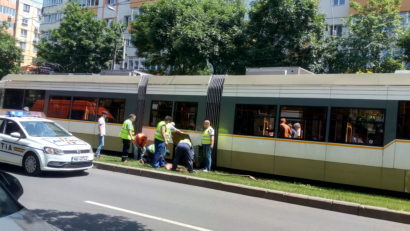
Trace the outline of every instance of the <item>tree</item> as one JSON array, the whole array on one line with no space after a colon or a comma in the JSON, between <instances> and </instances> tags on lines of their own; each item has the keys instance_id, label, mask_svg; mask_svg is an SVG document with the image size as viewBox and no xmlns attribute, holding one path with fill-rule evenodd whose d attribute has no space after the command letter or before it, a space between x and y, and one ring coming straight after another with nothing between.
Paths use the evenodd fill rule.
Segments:
<instances>
[{"instance_id":1,"label":"tree","mask_svg":"<svg viewBox=\"0 0 410 231\"><path fill-rule=\"evenodd\" d=\"M324 20L324 16L318 13L318 0L259 0L252 5L249 17L248 33L250 45L250 53L249 66L262 67L287 66L300 66L316 72L322 70L322 59L324 48L323 32L325 27Z\"/></svg>"},{"instance_id":2,"label":"tree","mask_svg":"<svg viewBox=\"0 0 410 231\"><path fill-rule=\"evenodd\" d=\"M402 36L399 41L399 47L403 50L404 60L405 61L408 63L410 63L410 30L407 30Z\"/></svg>"},{"instance_id":3,"label":"tree","mask_svg":"<svg viewBox=\"0 0 410 231\"><path fill-rule=\"evenodd\" d=\"M162 0L155 3L144 5L141 9L141 14L133 24L132 42L138 51L137 55L141 57L146 57L148 65L156 65L160 67L162 72L167 72L170 74L204 74L212 71L219 74L244 72L244 67L243 62L240 57L243 52L243 43L245 39L243 31L245 9L241 0L174 0L172 1Z\"/></svg>"},{"instance_id":4,"label":"tree","mask_svg":"<svg viewBox=\"0 0 410 231\"><path fill-rule=\"evenodd\" d=\"M337 46L333 47L337 50L337 56L339 60L343 60L342 65L336 65L329 68L329 72L350 72L354 73L359 72L390 72L402 68L401 61L398 57L398 40L402 31L401 18L399 15L399 11L401 0L370 0L363 5L353 1L349 4L356 12L348 18L346 25L347 32L346 36L336 39Z\"/></svg>"},{"instance_id":5,"label":"tree","mask_svg":"<svg viewBox=\"0 0 410 231\"><path fill-rule=\"evenodd\" d=\"M2 22L4 23L0 23L0 78L10 73L18 71L20 63L21 63L22 59L22 50L16 46L16 41L13 36L9 35L7 32L7 27L8 29L6 22Z\"/></svg>"},{"instance_id":6,"label":"tree","mask_svg":"<svg viewBox=\"0 0 410 231\"><path fill-rule=\"evenodd\" d=\"M83 73L96 73L107 67L112 59L116 44L120 47L121 41L121 26L115 23L109 26L103 21L94 18L94 13L91 9L82 8L75 2L68 4L64 10L64 19L62 20L60 28L52 31L49 39L42 39L38 46L38 55L49 62L54 63L59 65L56 71L62 72Z\"/></svg>"}]
</instances>

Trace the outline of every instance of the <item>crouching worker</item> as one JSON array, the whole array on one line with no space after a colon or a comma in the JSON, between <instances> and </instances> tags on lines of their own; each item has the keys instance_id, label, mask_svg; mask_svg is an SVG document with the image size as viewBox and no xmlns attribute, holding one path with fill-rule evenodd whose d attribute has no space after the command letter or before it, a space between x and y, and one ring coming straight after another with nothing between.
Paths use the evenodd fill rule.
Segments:
<instances>
[{"instance_id":1,"label":"crouching worker","mask_svg":"<svg viewBox=\"0 0 410 231\"><path fill-rule=\"evenodd\" d=\"M179 162L181 158L186 160L187 164L187 168L189 173L194 173L193 166L194 153L191 141L188 139L182 139L177 145L175 150L175 154L172 166L172 171L176 171Z\"/></svg>"},{"instance_id":2,"label":"crouching worker","mask_svg":"<svg viewBox=\"0 0 410 231\"><path fill-rule=\"evenodd\" d=\"M138 133L135 137L133 141L134 149L134 158L142 163L143 162L142 157L146 150L147 138L147 136L146 135L142 133Z\"/></svg>"}]
</instances>

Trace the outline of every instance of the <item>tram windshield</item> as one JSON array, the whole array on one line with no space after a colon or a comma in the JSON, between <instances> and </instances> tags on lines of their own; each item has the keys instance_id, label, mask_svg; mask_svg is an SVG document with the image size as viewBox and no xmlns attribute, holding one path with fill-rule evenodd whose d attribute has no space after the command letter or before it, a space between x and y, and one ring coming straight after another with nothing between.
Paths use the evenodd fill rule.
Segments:
<instances>
[{"instance_id":1,"label":"tram windshield","mask_svg":"<svg viewBox=\"0 0 410 231\"><path fill-rule=\"evenodd\" d=\"M71 134L64 129L60 127L60 126L53 122L39 121L23 121L21 123L24 128L29 135L35 137L60 137L71 136Z\"/></svg>"}]
</instances>

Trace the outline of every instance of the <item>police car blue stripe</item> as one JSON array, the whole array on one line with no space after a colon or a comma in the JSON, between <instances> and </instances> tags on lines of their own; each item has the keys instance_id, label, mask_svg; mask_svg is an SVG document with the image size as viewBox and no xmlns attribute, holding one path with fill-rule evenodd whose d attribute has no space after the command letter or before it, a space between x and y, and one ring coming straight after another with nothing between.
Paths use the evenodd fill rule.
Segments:
<instances>
[{"instance_id":1,"label":"police car blue stripe","mask_svg":"<svg viewBox=\"0 0 410 231\"><path fill-rule=\"evenodd\" d=\"M23 156L15 153L14 153L2 150L3 151L0 151L1 152L4 152L5 153L14 155L22 157ZM1 156L1 153L0 154Z\"/></svg>"},{"instance_id":2,"label":"police car blue stripe","mask_svg":"<svg viewBox=\"0 0 410 231\"><path fill-rule=\"evenodd\" d=\"M21 144L8 141L3 140L1 141L0 142L1 142L13 144L20 146L26 147L38 150L43 151L43 149L41 149L25 145L23 145Z\"/></svg>"}]
</instances>

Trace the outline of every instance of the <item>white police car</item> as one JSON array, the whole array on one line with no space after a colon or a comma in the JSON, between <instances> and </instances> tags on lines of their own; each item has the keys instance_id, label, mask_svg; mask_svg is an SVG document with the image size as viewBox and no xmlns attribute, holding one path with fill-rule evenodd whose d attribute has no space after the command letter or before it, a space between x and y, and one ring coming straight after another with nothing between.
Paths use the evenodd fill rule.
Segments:
<instances>
[{"instance_id":1,"label":"white police car","mask_svg":"<svg viewBox=\"0 0 410 231\"><path fill-rule=\"evenodd\" d=\"M77 138L53 121L42 118L31 116L27 116L25 112L19 111L8 111L6 116L0 116L0 162L11 164L23 167L26 173L30 175L37 175L43 171L82 171L91 168L93 165L92 161L94 157L93 150L89 144Z\"/></svg>"}]
</instances>

